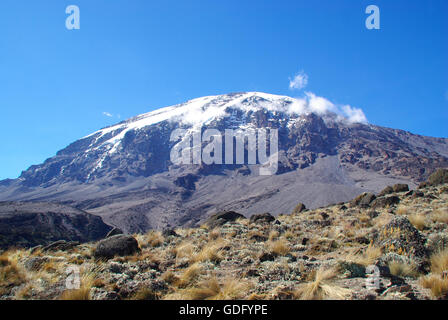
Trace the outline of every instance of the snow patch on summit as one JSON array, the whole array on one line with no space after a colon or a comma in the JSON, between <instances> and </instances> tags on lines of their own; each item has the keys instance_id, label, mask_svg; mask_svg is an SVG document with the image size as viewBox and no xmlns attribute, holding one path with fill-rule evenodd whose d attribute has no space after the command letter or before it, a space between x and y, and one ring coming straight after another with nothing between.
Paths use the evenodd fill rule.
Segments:
<instances>
[{"instance_id":1,"label":"snow patch on summit","mask_svg":"<svg viewBox=\"0 0 448 320\"><path fill-rule=\"evenodd\" d=\"M296 118L301 115L311 113L316 113L320 115L332 113L337 115L339 120L344 120L350 122L356 122L367 123L367 120L362 110L348 106L339 107L323 97L316 96L315 94L307 92L304 98L296 98L259 92L248 92L223 95L209 96L194 99L178 105L163 108L137 116L119 124L102 129L84 138L86 138L96 135L96 139L91 145L93 150L103 147L108 148L108 154L114 153L117 149L127 132L139 129L165 121L172 121L191 127L191 130L197 130L215 120L220 119L226 116L235 116L227 113L229 108L242 110L244 114L261 110L265 110L275 113L281 113ZM110 133L114 136L104 142L99 146L93 147L100 138ZM115 136L113 132L118 132ZM243 120L240 124L244 125Z\"/></svg>"}]
</instances>

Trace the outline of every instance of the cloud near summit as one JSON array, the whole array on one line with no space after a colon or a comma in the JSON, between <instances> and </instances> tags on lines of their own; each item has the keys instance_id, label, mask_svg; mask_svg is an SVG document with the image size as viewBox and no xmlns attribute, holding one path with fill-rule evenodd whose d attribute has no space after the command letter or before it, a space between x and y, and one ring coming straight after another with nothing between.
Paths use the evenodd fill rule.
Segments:
<instances>
[{"instance_id":1,"label":"cloud near summit","mask_svg":"<svg viewBox=\"0 0 448 320\"><path fill-rule=\"evenodd\" d=\"M363 109L356 108L349 105L337 105L333 103L329 100L323 97L318 96L311 92L306 92L304 98L295 98L295 100L289 109L289 112L298 114L302 114L311 112L319 115L323 115L327 113L334 113L352 123L368 123L367 118L362 110Z\"/></svg>"}]
</instances>

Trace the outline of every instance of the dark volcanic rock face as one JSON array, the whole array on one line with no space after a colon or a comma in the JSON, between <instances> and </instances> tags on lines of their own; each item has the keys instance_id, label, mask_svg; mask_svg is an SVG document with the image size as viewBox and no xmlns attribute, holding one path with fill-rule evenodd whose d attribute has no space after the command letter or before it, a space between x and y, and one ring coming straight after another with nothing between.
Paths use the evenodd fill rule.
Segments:
<instances>
[{"instance_id":1,"label":"dark volcanic rock face","mask_svg":"<svg viewBox=\"0 0 448 320\"><path fill-rule=\"evenodd\" d=\"M448 166L448 139L418 136L408 132L361 123L353 123L332 113L316 114L311 112L293 113L290 108L296 103L296 99L259 93L237 93L226 95L200 98L176 106L160 109L98 131L73 143L40 165L33 166L23 172L19 179L0 182L0 200L24 200L61 201L98 215L127 232L135 232L153 228L197 223L206 216L217 212L234 210L247 215L269 211L275 214L289 212L300 202L311 208L335 202L346 201L363 192L379 192L386 184L407 183L412 187L425 180L435 169ZM265 178L257 176L258 168L245 164L177 166L170 162L170 152L177 141L170 141L171 132L179 127L191 132L212 128L224 133L224 129L273 128L278 129L279 143L279 161L276 176Z\"/></svg>"},{"instance_id":2,"label":"dark volcanic rock face","mask_svg":"<svg viewBox=\"0 0 448 320\"><path fill-rule=\"evenodd\" d=\"M111 229L100 217L92 215L77 209L66 206L48 203L31 203L9 202L2 202L0 205L0 248L5 248L10 246L31 247L46 244L58 240L63 240L84 242L96 240L103 238Z\"/></svg>"}]
</instances>

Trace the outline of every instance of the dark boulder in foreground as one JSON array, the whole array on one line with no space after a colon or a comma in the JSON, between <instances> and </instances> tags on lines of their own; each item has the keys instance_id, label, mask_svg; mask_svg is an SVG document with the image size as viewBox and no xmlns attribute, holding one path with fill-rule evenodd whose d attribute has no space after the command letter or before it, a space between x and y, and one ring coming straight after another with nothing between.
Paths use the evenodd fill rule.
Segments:
<instances>
[{"instance_id":1,"label":"dark boulder in foreground","mask_svg":"<svg viewBox=\"0 0 448 320\"><path fill-rule=\"evenodd\" d=\"M397 204L400 202L400 198L396 196L391 196L387 197L381 197L376 199L371 203L371 207L374 208L384 208L392 206Z\"/></svg>"},{"instance_id":2,"label":"dark boulder in foreground","mask_svg":"<svg viewBox=\"0 0 448 320\"><path fill-rule=\"evenodd\" d=\"M133 237L128 235L116 235L100 241L95 248L94 257L98 259L110 259L116 256L125 256L132 255L141 251L140 250L137 240Z\"/></svg>"},{"instance_id":3,"label":"dark boulder in foreground","mask_svg":"<svg viewBox=\"0 0 448 320\"><path fill-rule=\"evenodd\" d=\"M365 207L369 206L370 203L376 199L376 196L372 193L363 193L351 201L351 204L354 206L358 206Z\"/></svg>"},{"instance_id":4,"label":"dark boulder in foreground","mask_svg":"<svg viewBox=\"0 0 448 320\"><path fill-rule=\"evenodd\" d=\"M246 219L245 216L233 211L224 211L213 215L207 219L206 224L209 228L212 228L220 226L230 221L234 221L240 218L242 219Z\"/></svg>"},{"instance_id":5,"label":"dark boulder in foreground","mask_svg":"<svg viewBox=\"0 0 448 320\"><path fill-rule=\"evenodd\" d=\"M59 204L43 202L0 202L0 248L7 248L12 246L29 248L40 245L44 246L59 240L83 242L95 241L104 238L111 229L111 227L103 222L102 218L72 207Z\"/></svg>"},{"instance_id":6,"label":"dark boulder in foreground","mask_svg":"<svg viewBox=\"0 0 448 320\"><path fill-rule=\"evenodd\" d=\"M275 221L275 217L273 216L269 213L263 213L261 214L255 214L250 217L250 222L253 223L270 223L274 221Z\"/></svg>"}]
</instances>

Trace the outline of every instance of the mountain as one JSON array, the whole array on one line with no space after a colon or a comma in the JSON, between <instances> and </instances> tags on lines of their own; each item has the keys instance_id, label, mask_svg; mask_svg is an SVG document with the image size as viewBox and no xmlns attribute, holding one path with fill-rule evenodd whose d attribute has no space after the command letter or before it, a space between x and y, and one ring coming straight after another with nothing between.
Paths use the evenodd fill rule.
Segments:
<instances>
[{"instance_id":1,"label":"mountain","mask_svg":"<svg viewBox=\"0 0 448 320\"><path fill-rule=\"evenodd\" d=\"M81 210L67 206L58 204L41 202L2 202L0 205L0 248L6 248L10 246L25 247L31 247L44 244L49 244L54 241L61 240L85 242L98 240L104 238L111 229L111 227L104 223L100 217L89 214Z\"/></svg>"},{"instance_id":2,"label":"mountain","mask_svg":"<svg viewBox=\"0 0 448 320\"><path fill-rule=\"evenodd\" d=\"M17 179L0 181L0 201L49 201L63 203L102 217L105 222L130 232L181 225L190 226L199 223L206 217L221 210L234 210L246 215L263 212L288 213L300 202L311 208L349 200L365 191L377 192L386 185L406 182L411 188L427 178L438 167L448 167L448 139L419 136L408 132L368 124L360 111L349 109L345 117L326 100L310 94L303 100L257 92L246 92L198 98L181 104L156 110L95 132L73 143L42 164L32 166ZM241 129L272 128L278 130L278 169L273 176L258 175L259 165L234 164L218 165L178 165L171 162L170 153L178 141L170 141L171 132L180 128L187 130L187 136L212 128L224 133L225 129Z\"/></svg>"}]
</instances>

